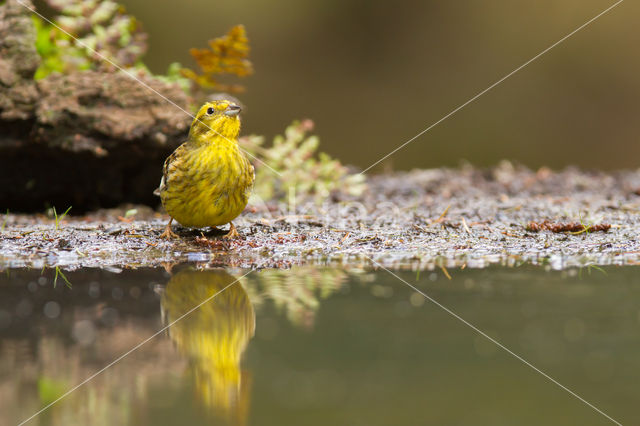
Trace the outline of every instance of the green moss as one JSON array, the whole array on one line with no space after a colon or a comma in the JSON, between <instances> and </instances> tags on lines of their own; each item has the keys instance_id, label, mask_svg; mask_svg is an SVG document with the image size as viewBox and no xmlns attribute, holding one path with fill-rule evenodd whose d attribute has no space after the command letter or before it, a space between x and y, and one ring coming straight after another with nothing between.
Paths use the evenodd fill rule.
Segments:
<instances>
[{"instance_id":1,"label":"green moss","mask_svg":"<svg viewBox=\"0 0 640 426\"><path fill-rule=\"evenodd\" d=\"M73 69L82 70L89 69L92 65L83 51L75 47L71 38L64 33L35 15L31 15L36 31L36 50L42 59L41 63L34 76L35 80L42 79L53 72L66 73Z\"/></svg>"},{"instance_id":2,"label":"green moss","mask_svg":"<svg viewBox=\"0 0 640 426\"><path fill-rule=\"evenodd\" d=\"M111 68L110 61L124 67L131 67L140 63L140 59L146 51L146 35L142 30L140 23L133 17L125 13L125 8L112 0L47 0L48 5L60 13L54 20L56 25L52 25L35 15L31 16L37 32L36 48L42 59L42 63L35 76L36 79L41 79L53 72L65 73L76 70Z\"/></svg>"}]
</instances>

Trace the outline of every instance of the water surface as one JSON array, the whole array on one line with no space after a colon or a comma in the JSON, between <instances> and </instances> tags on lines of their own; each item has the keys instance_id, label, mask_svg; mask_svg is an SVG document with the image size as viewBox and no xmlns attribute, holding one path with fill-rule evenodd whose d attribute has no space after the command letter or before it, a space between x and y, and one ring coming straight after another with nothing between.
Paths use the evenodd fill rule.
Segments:
<instances>
[{"instance_id":1,"label":"water surface","mask_svg":"<svg viewBox=\"0 0 640 426\"><path fill-rule=\"evenodd\" d=\"M302 268L256 271L230 270L198 270L183 264L168 273L162 268L115 272L88 269L59 274L54 286L55 270L7 270L0 280L0 424L18 424L167 325L173 325L27 423L47 425L304 424L388 425L443 424L509 425L514 424L608 424L607 419L385 271ZM637 267L549 271L534 267L494 268L479 270L450 270L451 280L441 271L399 272L399 276L505 345L621 423L634 425L640 421L637 405L640 395L640 272ZM208 302L189 313L195 306L217 294Z\"/></svg>"}]
</instances>

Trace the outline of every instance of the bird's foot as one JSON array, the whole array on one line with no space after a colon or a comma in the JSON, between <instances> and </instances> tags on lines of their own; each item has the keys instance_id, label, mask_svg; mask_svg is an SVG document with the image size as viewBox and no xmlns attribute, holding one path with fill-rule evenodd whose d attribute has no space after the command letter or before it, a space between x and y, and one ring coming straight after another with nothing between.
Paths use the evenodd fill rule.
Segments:
<instances>
[{"instance_id":1,"label":"bird's foot","mask_svg":"<svg viewBox=\"0 0 640 426\"><path fill-rule=\"evenodd\" d=\"M164 232L160 235L160 238L165 239L170 239L179 238L179 236L171 230L171 224L172 220L170 220L170 221L165 228Z\"/></svg>"},{"instance_id":2,"label":"bird's foot","mask_svg":"<svg viewBox=\"0 0 640 426\"><path fill-rule=\"evenodd\" d=\"M239 233L237 232L236 227L232 224L234 223L230 223L230 227L229 231L225 236L224 234L223 239L234 239L239 237Z\"/></svg>"},{"instance_id":3,"label":"bird's foot","mask_svg":"<svg viewBox=\"0 0 640 426\"><path fill-rule=\"evenodd\" d=\"M160 235L160 238L165 239L174 239L179 238L179 235L178 235L171 230L171 229L167 227L164 232Z\"/></svg>"},{"instance_id":4,"label":"bird's foot","mask_svg":"<svg viewBox=\"0 0 640 426\"><path fill-rule=\"evenodd\" d=\"M169 275L170 273L171 275L173 267L179 263L177 262L162 262L161 265Z\"/></svg>"}]
</instances>

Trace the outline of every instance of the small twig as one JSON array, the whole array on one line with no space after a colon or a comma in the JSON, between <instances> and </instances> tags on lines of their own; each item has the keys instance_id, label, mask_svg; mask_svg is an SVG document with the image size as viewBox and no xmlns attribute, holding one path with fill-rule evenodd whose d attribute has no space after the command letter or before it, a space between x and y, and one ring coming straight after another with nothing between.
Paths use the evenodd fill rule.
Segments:
<instances>
[{"instance_id":1,"label":"small twig","mask_svg":"<svg viewBox=\"0 0 640 426\"><path fill-rule=\"evenodd\" d=\"M358 242L366 242L371 241L378 238L378 236L377 234L371 237L365 238L361 238L354 241Z\"/></svg>"},{"instance_id":2,"label":"small twig","mask_svg":"<svg viewBox=\"0 0 640 426\"><path fill-rule=\"evenodd\" d=\"M467 225L466 221L464 217L462 217L462 223L464 228L467 233L471 234L471 232L468 226Z\"/></svg>"},{"instance_id":3,"label":"small twig","mask_svg":"<svg viewBox=\"0 0 640 426\"><path fill-rule=\"evenodd\" d=\"M539 232L545 230L557 233L568 233L574 235L585 233L596 232L600 231L605 232L609 230L612 226L608 223L586 226L581 223L553 223L547 220L540 222L530 222L526 225L525 229L530 232Z\"/></svg>"},{"instance_id":4,"label":"small twig","mask_svg":"<svg viewBox=\"0 0 640 426\"><path fill-rule=\"evenodd\" d=\"M226 241L222 240L211 240L203 236L197 237L194 239L194 243L200 246L206 247L212 249L223 249L227 251L229 250L229 246Z\"/></svg>"},{"instance_id":5,"label":"small twig","mask_svg":"<svg viewBox=\"0 0 640 426\"><path fill-rule=\"evenodd\" d=\"M340 241L339 244L340 245L350 236L350 232L347 232Z\"/></svg>"},{"instance_id":6,"label":"small twig","mask_svg":"<svg viewBox=\"0 0 640 426\"><path fill-rule=\"evenodd\" d=\"M452 280L452 278L445 266L440 266L441 269L444 274L448 279L448 280Z\"/></svg>"},{"instance_id":7,"label":"small twig","mask_svg":"<svg viewBox=\"0 0 640 426\"><path fill-rule=\"evenodd\" d=\"M447 214L451 206L452 205L448 205L446 208L439 217L439 218L434 221L433 223L440 223L443 221Z\"/></svg>"}]
</instances>

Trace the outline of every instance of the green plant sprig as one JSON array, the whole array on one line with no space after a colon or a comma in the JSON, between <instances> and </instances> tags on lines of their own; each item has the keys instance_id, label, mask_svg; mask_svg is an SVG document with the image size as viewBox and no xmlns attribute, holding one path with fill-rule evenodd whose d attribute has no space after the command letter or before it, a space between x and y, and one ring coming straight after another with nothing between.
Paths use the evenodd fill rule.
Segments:
<instances>
[{"instance_id":1,"label":"green plant sprig","mask_svg":"<svg viewBox=\"0 0 640 426\"><path fill-rule=\"evenodd\" d=\"M53 284L54 288L56 287L58 278L60 275L65 282L68 288L72 288L72 284L70 282L57 265L55 268L55 275Z\"/></svg>"},{"instance_id":2,"label":"green plant sprig","mask_svg":"<svg viewBox=\"0 0 640 426\"><path fill-rule=\"evenodd\" d=\"M59 228L60 224L65 217L71 209L72 207L71 205L62 215L58 216L55 206L52 209L53 211L55 223L55 231L59 230Z\"/></svg>"},{"instance_id":3,"label":"green plant sprig","mask_svg":"<svg viewBox=\"0 0 640 426\"><path fill-rule=\"evenodd\" d=\"M240 143L243 148L267 164L269 168L256 164L256 186L254 190L255 194L266 200L276 198L281 198L294 189L299 196L310 196L319 202L326 198L332 191L340 191L347 194L357 196L361 194L366 187L365 176L361 174L351 174L347 168L324 152L318 152L320 140L316 135L308 135L313 128L313 123L310 119L301 122L295 121L285 129L284 135L277 135L270 147L264 147L264 138L260 136L247 136ZM280 176L274 177L270 169L276 170Z\"/></svg>"}]
</instances>

